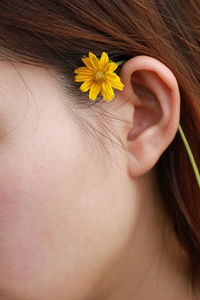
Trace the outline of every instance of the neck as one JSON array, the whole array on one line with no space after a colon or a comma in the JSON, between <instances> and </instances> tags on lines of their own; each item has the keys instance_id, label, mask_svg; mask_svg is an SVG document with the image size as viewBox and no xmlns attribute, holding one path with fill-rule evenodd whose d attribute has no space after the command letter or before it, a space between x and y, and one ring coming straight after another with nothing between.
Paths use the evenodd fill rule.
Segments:
<instances>
[{"instance_id":1,"label":"neck","mask_svg":"<svg viewBox=\"0 0 200 300\"><path fill-rule=\"evenodd\" d=\"M173 300L182 299L180 300L198 299L192 298L188 276L188 267L187 260L182 249L179 244L176 237L163 205L161 194L156 184L156 176L151 172L143 181L139 183L140 189L143 191L137 200L136 208L137 210L135 227L130 240L118 257L114 259L108 271L107 269L105 275L99 284L98 289L101 292L97 298L91 298L94 300L113 300L132 299L143 300L150 299L159 300L162 298ZM143 190L140 185L145 183Z\"/></svg>"}]
</instances>

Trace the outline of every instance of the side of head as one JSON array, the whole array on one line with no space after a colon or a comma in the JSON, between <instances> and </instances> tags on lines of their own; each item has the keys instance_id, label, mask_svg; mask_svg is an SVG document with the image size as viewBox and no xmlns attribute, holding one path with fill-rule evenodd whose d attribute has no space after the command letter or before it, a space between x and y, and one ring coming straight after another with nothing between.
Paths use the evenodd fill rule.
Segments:
<instances>
[{"instance_id":1,"label":"side of head","mask_svg":"<svg viewBox=\"0 0 200 300\"><path fill-rule=\"evenodd\" d=\"M199 16L198 4L193 1L174 1L139 1L54 1L31 1L9 0L0 2L0 63L1 67L0 84L1 125L0 136L1 151L0 192L0 274L0 295L10 300L21 299L66 299L81 300L88 297L102 277L128 246L138 229L140 221L146 227L154 204L161 216L169 218L183 253L188 260L189 277L195 290L200 279L200 216L199 191L190 162L177 130L180 122L184 129L198 165L200 164L199 145L200 87L199 76L199 33L197 27ZM81 58L90 51L99 56L105 50L113 61L125 60L118 73L125 87L123 91L116 91L114 100L109 103L102 100L100 96L93 102L88 99L88 93L82 93L79 89L80 84L74 81L74 69L80 67ZM150 235L145 242L151 244ZM139 248L135 247L135 253L139 252ZM154 203L156 195L159 202Z\"/></svg>"}]
</instances>

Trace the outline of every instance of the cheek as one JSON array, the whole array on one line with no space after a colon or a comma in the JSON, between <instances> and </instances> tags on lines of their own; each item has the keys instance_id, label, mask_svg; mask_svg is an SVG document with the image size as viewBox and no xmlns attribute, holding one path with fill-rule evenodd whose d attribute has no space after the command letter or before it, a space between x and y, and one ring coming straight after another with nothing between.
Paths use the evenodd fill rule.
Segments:
<instances>
[{"instance_id":1,"label":"cheek","mask_svg":"<svg viewBox=\"0 0 200 300\"><path fill-rule=\"evenodd\" d=\"M3 280L9 282L29 282L36 278L41 281L45 277L48 281L49 274L54 272L57 257L60 253L59 246L62 243L60 231L67 233L68 221L68 211L71 204L77 197L77 184L80 184L77 174L77 170L78 166L72 153L64 150L68 146L62 143L63 139L54 143L43 138L35 141L23 144L16 140L13 149L10 145L4 149L2 144L1 149L5 156L1 155L0 186L0 288Z\"/></svg>"},{"instance_id":2,"label":"cheek","mask_svg":"<svg viewBox=\"0 0 200 300\"><path fill-rule=\"evenodd\" d=\"M2 155L0 157L0 248L0 295L2 290L8 291L17 289L27 296L26 299L49 299L55 294L54 299L75 299L74 294L77 288L82 292L90 286L91 282L97 280L102 268L111 260L115 252L121 246L118 242L120 234L116 224L121 224L120 219L115 221L116 213L112 206L107 202L108 194L102 187L108 186L110 191L109 178L101 174L102 163L98 153L88 151L88 141L78 135L78 131L70 129L66 126L51 126L51 132L49 132L49 121L47 126L47 132L43 128L38 136L24 142L18 141L4 149L1 144ZM121 213L124 203L117 209L117 203L113 206ZM59 297L65 289L65 298ZM41 296L44 289L47 297ZM57 130L64 127L65 131ZM23 290L27 287L27 293ZM24 299L20 295L18 299ZM35 297L36 292L39 297Z\"/></svg>"},{"instance_id":3,"label":"cheek","mask_svg":"<svg viewBox=\"0 0 200 300\"><path fill-rule=\"evenodd\" d=\"M45 200L44 194L40 185L35 185L27 191L20 182L23 182L23 176L16 171L16 174L12 173L12 176L5 176L3 181L1 179L0 202L0 226L1 230L0 235L0 261L3 278L9 278L9 280L19 280L31 277L32 278L41 272L44 267L47 266L48 262L47 248L49 231L47 226L45 225L41 210L40 199ZM28 181L27 176L24 181ZM36 196L36 191L39 193Z\"/></svg>"},{"instance_id":4,"label":"cheek","mask_svg":"<svg viewBox=\"0 0 200 300\"><path fill-rule=\"evenodd\" d=\"M27 295L34 295L35 291L48 291L49 295L53 293L62 293L64 286L69 294L76 290L78 280L82 292L97 272L97 259L104 256L104 248L100 247L104 240L105 219L98 213L104 209L103 196L98 189L94 189L93 181L97 182L99 178L95 178L94 171L99 160L91 161L86 142L79 138L71 140L71 135L52 138L58 136L57 131L51 134L52 141L46 131L40 138L22 144L19 140L15 142L14 146L0 147L5 156L1 155L0 188L0 296L2 291L19 290L25 293L24 289L27 287ZM74 299L73 295L67 299ZM59 287L59 292L54 286ZM102 261L98 260L101 266Z\"/></svg>"}]
</instances>

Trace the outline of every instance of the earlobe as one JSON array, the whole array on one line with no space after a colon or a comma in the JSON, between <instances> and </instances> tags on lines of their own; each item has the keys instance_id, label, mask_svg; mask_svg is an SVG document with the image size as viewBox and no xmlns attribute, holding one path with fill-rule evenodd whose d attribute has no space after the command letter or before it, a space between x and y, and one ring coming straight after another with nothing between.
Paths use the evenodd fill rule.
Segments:
<instances>
[{"instance_id":1,"label":"earlobe","mask_svg":"<svg viewBox=\"0 0 200 300\"><path fill-rule=\"evenodd\" d=\"M127 133L126 148L133 158L132 163L129 165L131 173L134 177L140 176L153 168L161 155L169 145L173 139L178 129L180 109L180 97L178 85L175 77L169 68L159 61L151 57L145 56L138 56L127 61L122 68L120 76L125 86L124 90L120 95L122 101L126 101L132 94L133 100L133 125Z\"/></svg>"}]
</instances>

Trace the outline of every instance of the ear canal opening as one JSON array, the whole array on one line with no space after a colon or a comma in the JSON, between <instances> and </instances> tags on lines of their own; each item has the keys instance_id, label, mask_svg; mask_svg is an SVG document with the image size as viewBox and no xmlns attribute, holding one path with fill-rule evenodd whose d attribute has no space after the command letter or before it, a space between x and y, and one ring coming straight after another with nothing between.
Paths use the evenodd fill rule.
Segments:
<instances>
[{"instance_id":1,"label":"ear canal opening","mask_svg":"<svg viewBox=\"0 0 200 300\"><path fill-rule=\"evenodd\" d=\"M161 120L162 116L162 112L159 101L157 99L155 95L146 87L137 81L139 81L138 76L134 77L133 79L132 77L132 83L134 92L136 96L136 101L134 115L133 127L130 131L127 138L129 140L135 138L145 130L150 127L157 123Z\"/></svg>"}]
</instances>

